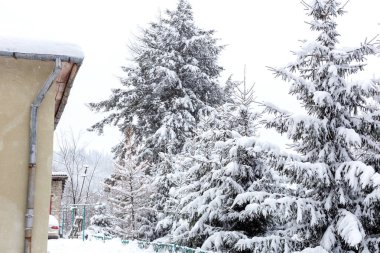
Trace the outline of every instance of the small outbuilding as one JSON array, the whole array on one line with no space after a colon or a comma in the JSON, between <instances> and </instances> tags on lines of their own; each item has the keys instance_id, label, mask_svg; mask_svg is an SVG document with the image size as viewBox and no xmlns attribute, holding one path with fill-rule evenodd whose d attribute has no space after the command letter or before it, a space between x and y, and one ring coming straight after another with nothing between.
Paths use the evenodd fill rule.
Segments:
<instances>
[{"instance_id":1,"label":"small outbuilding","mask_svg":"<svg viewBox=\"0 0 380 253\"><path fill-rule=\"evenodd\" d=\"M68 175L66 172L54 171L52 172L51 189L50 212L51 215L55 216L55 217L60 223L61 225L62 215L62 209L61 205L63 194L65 188L66 180L68 179Z\"/></svg>"},{"instance_id":2,"label":"small outbuilding","mask_svg":"<svg viewBox=\"0 0 380 253\"><path fill-rule=\"evenodd\" d=\"M83 54L80 48L75 45L51 42L4 38L0 38L0 205L0 252L15 253L43 253L47 251L48 220L51 192L51 170L53 150L53 133L63 112L72 86L79 68L83 60Z\"/></svg>"}]
</instances>

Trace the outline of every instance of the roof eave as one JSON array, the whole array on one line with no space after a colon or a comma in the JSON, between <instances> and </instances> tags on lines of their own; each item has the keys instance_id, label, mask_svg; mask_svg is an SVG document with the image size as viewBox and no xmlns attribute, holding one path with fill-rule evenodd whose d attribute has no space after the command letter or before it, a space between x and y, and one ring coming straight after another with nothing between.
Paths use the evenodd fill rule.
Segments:
<instances>
[{"instance_id":1,"label":"roof eave","mask_svg":"<svg viewBox=\"0 0 380 253\"><path fill-rule=\"evenodd\" d=\"M63 86L62 88L58 88L57 91L56 99L55 103L55 110L54 129L57 126L62 115L68 99L74 81L80 67L80 66L75 63L71 65L70 72L68 73L63 73L64 69L62 69L61 74L67 76L67 78L65 78L63 82L58 82L60 77L59 75L57 79L56 83Z\"/></svg>"},{"instance_id":2,"label":"roof eave","mask_svg":"<svg viewBox=\"0 0 380 253\"><path fill-rule=\"evenodd\" d=\"M7 57L11 57L17 59L24 59L46 61L55 61L55 59L60 58L62 62L70 64L70 72L63 72L68 70L63 67L55 82L61 86L57 89L57 94L55 104L55 110L54 129L56 128L62 115L68 99L68 97L77 73L83 61L83 57L78 57L66 55L45 54L31 53L25 53L4 51L0 51L0 56Z\"/></svg>"}]
</instances>

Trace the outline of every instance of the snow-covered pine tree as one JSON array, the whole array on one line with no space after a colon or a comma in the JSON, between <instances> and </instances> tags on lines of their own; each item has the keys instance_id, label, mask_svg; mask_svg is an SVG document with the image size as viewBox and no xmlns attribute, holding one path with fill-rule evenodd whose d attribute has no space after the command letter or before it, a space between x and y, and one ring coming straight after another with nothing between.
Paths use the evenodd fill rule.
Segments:
<instances>
[{"instance_id":1,"label":"snow-covered pine tree","mask_svg":"<svg viewBox=\"0 0 380 253\"><path fill-rule=\"evenodd\" d=\"M157 224L155 228L155 238L159 238L160 242L170 242L171 240L169 234L173 228L173 225L175 228L179 212L178 205L180 197L176 191L176 190L182 183L184 179L183 174L184 169L182 165L177 162L181 159L181 155L176 155L161 153L160 154L162 162L158 163L160 174L155 177L152 184L155 190L152 196L153 201L157 219Z\"/></svg>"},{"instance_id":2,"label":"snow-covered pine tree","mask_svg":"<svg viewBox=\"0 0 380 253\"><path fill-rule=\"evenodd\" d=\"M245 68L244 71L244 82L232 81L231 76L227 81L225 88L224 93L228 102L221 107L219 112L211 108L200 115L197 132L202 134L205 131L210 130L210 127L218 125L219 130L228 130L232 129L236 132L243 136L248 136L253 135L257 124L260 113L252 111L250 107L254 100L254 96L253 85L248 88L245 78ZM164 211L159 213L158 222L156 229L157 236L162 241L169 241L173 238L164 238L176 227L179 219L179 204L183 195L178 193L177 188L186 182L188 176L185 172L189 166L187 150L178 155L174 156L161 153L162 161L158 166L162 166L159 170L163 173L155 178L154 185L158 188L154 198L160 199L159 209ZM187 146L192 145L193 141L189 139ZM172 195L168 189L173 191ZM159 195L164 196L156 198ZM180 161L184 160L185 164Z\"/></svg>"},{"instance_id":3,"label":"snow-covered pine tree","mask_svg":"<svg viewBox=\"0 0 380 253\"><path fill-rule=\"evenodd\" d=\"M108 200L112 207L112 213L114 217L115 233L122 237L130 239L146 239L150 237L154 234L154 224L151 223L154 218L154 212L148 209L149 203L150 191L147 187L151 181L145 172L146 167L143 163L138 164L132 159L124 159L123 164L116 164L114 171L110 178L107 178L105 182L105 191L109 193L109 196Z\"/></svg>"},{"instance_id":4,"label":"snow-covered pine tree","mask_svg":"<svg viewBox=\"0 0 380 253\"><path fill-rule=\"evenodd\" d=\"M253 136L256 130L261 113L256 111L252 111L252 106L255 102L254 85L247 85L246 80L246 66L244 66L244 78L243 82L232 81L231 77L228 80L225 89L226 96L229 96L229 101L224 104L225 108L222 116L227 117L222 122L228 122L229 125L224 127L227 129L233 130L244 136Z\"/></svg>"},{"instance_id":5,"label":"snow-covered pine tree","mask_svg":"<svg viewBox=\"0 0 380 253\"><path fill-rule=\"evenodd\" d=\"M309 24L312 31L319 32L316 40L306 43L296 54L297 60L284 68L273 69L275 75L291 83L290 94L295 95L306 111L306 115L291 114L270 106L266 109L276 116L267 122L267 126L286 134L294 143L293 148L303 157L303 161L289 161L279 168L299 189L295 196L283 194L259 194L250 196L251 212L258 215L267 214L272 215L274 228L264 236L242 240L237 244L240 249L248 248L253 252L293 252L298 249L304 252L331 252L335 253L352 252L379 252L380 234L374 234L372 229L379 217L380 183L380 175L358 155L363 151L379 149L378 137L380 124L377 117L373 117L374 108L366 102L373 96L378 96L380 91L378 82L371 80L364 82L351 81L352 75L362 70L365 65L365 57L378 53L375 45L367 41L357 48L338 48L338 35L335 18L344 13L342 5L335 0L312 0L310 4L304 3L312 20Z\"/></svg>"},{"instance_id":6,"label":"snow-covered pine tree","mask_svg":"<svg viewBox=\"0 0 380 253\"><path fill-rule=\"evenodd\" d=\"M277 155L278 149L270 145L260 142L253 136L254 128L246 127L258 120L260 113L253 113L250 107L253 96L243 96L243 100L235 100L235 104L228 103L220 108L218 114L212 114L210 118L217 122L211 122L207 119L207 123L201 122L202 127L196 137L186 143L181 157L175 161L178 166L183 166L182 185L176 189L178 206L181 210L181 217L177 217L176 223L171 234L173 240L177 243L219 252L236 252L235 245L239 239L244 239L264 232L268 222L260 216L249 216L241 214L241 205L234 204L236 197L250 189L254 183L259 181L266 182L273 179L274 170L268 170L266 162L267 156ZM245 88L239 90L247 95L254 91ZM205 130L205 125L212 125L217 127Z\"/></svg>"},{"instance_id":7,"label":"snow-covered pine tree","mask_svg":"<svg viewBox=\"0 0 380 253\"><path fill-rule=\"evenodd\" d=\"M94 235L103 236L111 236L114 234L113 229L112 218L109 214L109 211L105 203L97 203L94 208L94 214L90 219L90 226L87 228L94 233Z\"/></svg>"},{"instance_id":8,"label":"snow-covered pine tree","mask_svg":"<svg viewBox=\"0 0 380 253\"><path fill-rule=\"evenodd\" d=\"M123 134L128 127L133 126L137 137L137 141L144 143L144 147L139 155L144 155L144 160L148 159L152 164L161 161L159 152L174 154L178 153L186 139L193 136L199 117L199 113L211 106L220 104L223 100L223 93L218 84L217 79L222 69L217 63L218 56L223 47L218 45L213 31L202 30L195 25L191 7L187 0L179 0L177 8L172 11L167 10L158 22L151 23L148 28L144 29L136 44L132 46L134 66L122 67L127 76L121 80L123 88L113 90L110 98L101 102L88 104L92 110L109 113L104 119L93 125L92 129L101 133L105 125L112 124L117 126ZM118 155L123 148L123 141L114 149Z\"/></svg>"},{"instance_id":9,"label":"snow-covered pine tree","mask_svg":"<svg viewBox=\"0 0 380 253\"><path fill-rule=\"evenodd\" d=\"M112 96L107 100L97 103L91 103L90 107L94 110L108 113L106 118L94 125L92 129L102 132L105 125L110 124L116 125L123 134L128 127L135 128L136 141L140 148L136 154L137 162L145 162L149 167L149 173L156 178L165 177L168 172L172 173L171 169L162 158L179 153L186 140L194 136L199 118L202 113L223 102L223 93L217 80L222 69L217 63L218 56L223 47L218 45L213 31L202 30L195 25L191 7L187 0L179 0L177 8L172 11L166 11L159 21L151 23L148 28L143 30L141 35L136 44L132 46L134 65L130 67L123 67L126 77L121 80L123 88L112 91ZM149 207L155 210L158 218L162 216L164 206L162 206L168 196L172 182L165 180L155 180L156 193ZM115 148L116 155L122 155L123 142Z\"/></svg>"},{"instance_id":10,"label":"snow-covered pine tree","mask_svg":"<svg viewBox=\"0 0 380 253\"><path fill-rule=\"evenodd\" d=\"M150 223L154 217L154 213L147 208L149 205L149 198L151 194L151 190L148 186L152 179L147 175L146 170L147 166L143 163L137 163L136 159L133 155L137 146L135 146L135 137L133 129L129 128L125 134L127 140L124 146L123 153L125 157L117 162L111 176L105 180L105 190L108 194L108 199L112 208L114 230L116 235L130 239L145 239L154 235L154 225Z\"/></svg>"}]
</instances>

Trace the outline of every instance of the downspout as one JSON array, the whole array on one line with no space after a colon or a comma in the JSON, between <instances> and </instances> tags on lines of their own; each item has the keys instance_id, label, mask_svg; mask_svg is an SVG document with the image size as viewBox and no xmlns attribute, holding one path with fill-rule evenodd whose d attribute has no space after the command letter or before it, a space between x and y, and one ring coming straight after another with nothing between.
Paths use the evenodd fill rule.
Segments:
<instances>
[{"instance_id":1,"label":"downspout","mask_svg":"<svg viewBox=\"0 0 380 253\"><path fill-rule=\"evenodd\" d=\"M24 249L24 253L31 253L32 230L33 226L35 185L35 178L37 163L36 165L37 149L37 120L38 110L46 94L61 70L61 62L60 58L56 58L55 63L55 67L53 71L49 76L44 85L33 102L31 107L30 124L29 149L29 160L28 177L27 200L27 204L25 218L25 234Z\"/></svg>"}]
</instances>

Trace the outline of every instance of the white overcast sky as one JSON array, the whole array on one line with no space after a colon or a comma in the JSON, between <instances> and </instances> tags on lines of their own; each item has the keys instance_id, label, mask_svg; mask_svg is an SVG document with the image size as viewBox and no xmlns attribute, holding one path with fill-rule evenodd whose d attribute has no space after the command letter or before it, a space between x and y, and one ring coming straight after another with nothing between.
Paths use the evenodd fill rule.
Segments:
<instances>
[{"instance_id":1,"label":"white overcast sky","mask_svg":"<svg viewBox=\"0 0 380 253\"><path fill-rule=\"evenodd\" d=\"M120 85L117 77L121 75L120 66L126 64L129 56L127 48L129 41L133 41L134 35L139 33L139 27L144 27L148 23L156 20L160 12L168 8L172 9L176 6L177 0L105 0L101 1L69 0L62 1L42 0L2 0L0 4L0 36L7 36L68 42L80 45L85 53L85 60L78 74L67 105L56 132L66 131L71 128L75 132L83 131L98 119L100 115L95 115L86 108L85 103L98 101L109 96L111 88ZM195 20L198 26L205 29L215 29L221 44L227 45L220 58L220 64L226 69L220 79L223 83L231 73L237 79L243 79L243 65L247 64L247 82L256 82L256 94L259 100L269 101L289 110L293 110L297 107L295 101L287 96L287 84L274 78L265 66L281 66L294 60L290 51L299 49L300 44L299 40L314 38L305 21L309 20L299 0L189 0L193 7ZM345 8L348 13L338 19L338 30L342 36L340 40L342 45L350 47L358 45L366 38L371 38L380 32L380 0L351 0ZM86 133L85 137L90 147L108 153L111 147L116 144L119 138L115 130L108 128L104 136ZM367 69L367 77L380 76L380 58L372 58ZM275 141L278 137L268 134L265 138Z\"/></svg>"}]
</instances>

